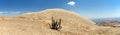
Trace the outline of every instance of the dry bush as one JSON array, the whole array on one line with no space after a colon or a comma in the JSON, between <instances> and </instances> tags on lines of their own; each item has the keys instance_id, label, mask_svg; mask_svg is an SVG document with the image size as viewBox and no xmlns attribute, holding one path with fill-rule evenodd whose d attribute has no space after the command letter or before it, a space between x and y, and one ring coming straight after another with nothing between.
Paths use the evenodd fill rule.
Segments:
<instances>
[{"instance_id":1,"label":"dry bush","mask_svg":"<svg viewBox=\"0 0 120 35\"><path fill-rule=\"evenodd\" d=\"M53 19L53 16L52 19L52 25L51 23L50 28L56 30L60 30L62 26L61 25L61 19L59 19L59 22Z\"/></svg>"}]
</instances>

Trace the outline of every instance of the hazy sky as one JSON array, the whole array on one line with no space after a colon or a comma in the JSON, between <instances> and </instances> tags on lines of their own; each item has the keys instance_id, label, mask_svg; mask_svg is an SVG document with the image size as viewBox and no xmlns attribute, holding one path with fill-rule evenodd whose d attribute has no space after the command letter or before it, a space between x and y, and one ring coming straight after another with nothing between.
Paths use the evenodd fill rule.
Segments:
<instances>
[{"instance_id":1,"label":"hazy sky","mask_svg":"<svg viewBox=\"0 0 120 35\"><path fill-rule=\"evenodd\" d=\"M68 10L73 11L81 15L82 16L86 17L87 18L103 18L110 17L108 18L115 17L120 17L120 0L0 0L0 16L12 16L17 15L28 12L35 12L47 9L56 8L60 8Z\"/></svg>"}]
</instances>

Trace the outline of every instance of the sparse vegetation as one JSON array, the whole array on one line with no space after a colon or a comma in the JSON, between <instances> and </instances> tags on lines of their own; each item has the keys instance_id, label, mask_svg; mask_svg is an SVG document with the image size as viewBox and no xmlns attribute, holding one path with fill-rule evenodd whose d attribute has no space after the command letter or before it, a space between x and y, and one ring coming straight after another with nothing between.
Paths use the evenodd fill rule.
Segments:
<instances>
[{"instance_id":1,"label":"sparse vegetation","mask_svg":"<svg viewBox=\"0 0 120 35\"><path fill-rule=\"evenodd\" d=\"M60 18L58 23L58 21L53 19L53 16L52 18L52 25L51 23L50 28L56 30L60 30L62 28L61 24L61 20Z\"/></svg>"}]
</instances>

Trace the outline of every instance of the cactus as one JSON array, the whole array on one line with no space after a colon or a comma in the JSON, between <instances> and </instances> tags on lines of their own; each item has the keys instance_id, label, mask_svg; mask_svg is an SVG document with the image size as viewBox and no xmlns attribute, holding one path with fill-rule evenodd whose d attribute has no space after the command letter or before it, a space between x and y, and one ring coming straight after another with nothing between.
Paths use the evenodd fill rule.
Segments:
<instances>
[{"instance_id":1,"label":"cactus","mask_svg":"<svg viewBox=\"0 0 120 35\"><path fill-rule=\"evenodd\" d=\"M53 19L53 16L52 18L52 25L51 23L50 28L56 30L60 30L62 28L61 24L61 20L60 18L58 23L58 21Z\"/></svg>"}]
</instances>

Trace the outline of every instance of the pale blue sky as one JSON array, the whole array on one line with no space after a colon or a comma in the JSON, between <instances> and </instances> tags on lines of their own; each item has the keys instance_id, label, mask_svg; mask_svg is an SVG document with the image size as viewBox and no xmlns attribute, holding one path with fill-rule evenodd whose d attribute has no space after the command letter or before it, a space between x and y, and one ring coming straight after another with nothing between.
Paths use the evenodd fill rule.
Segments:
<instances>
[{"instance_id":1,"label":"pale blue sky","mask_svg":"<svg viewBox=\"0 0 120 35\"><path fill-rule=\"evenodd\" d=\"M109 18L116 17L120 17L120 0L0 0L0 16L13 16L22 14L27 12L31 12L31 11L35 12L47 9L56 8L60 8L72 11L74 11L82 16L86 17L87 18Z\"/></svg>"}]
</instances>

